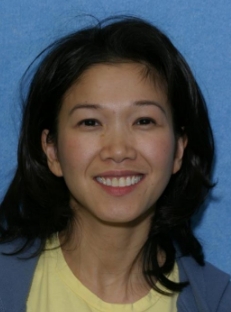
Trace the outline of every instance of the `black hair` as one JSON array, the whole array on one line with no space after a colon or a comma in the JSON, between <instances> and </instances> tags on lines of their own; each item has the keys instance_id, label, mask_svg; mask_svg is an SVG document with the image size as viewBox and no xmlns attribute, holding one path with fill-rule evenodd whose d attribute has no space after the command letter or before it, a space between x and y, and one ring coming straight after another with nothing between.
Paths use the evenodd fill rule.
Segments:
<instances>
[{"instance_id":1,"label":"black hair","mask_svg":"<svg viewBox=\"0 0 231 312\"><path fill-rule=\"evenodd\" d=\"M201 206L208 191L212 187L211 174L214 151L213 137L204 98L190 69L183 57L166 36L157 28L144 20L128 17L123 17L115 19L108 19L93 26L75 32L55 42L42 53L43 59L38 66L31 83L25 105L18 150L18 166L13 180L1 204L0 215L0 242L13 240L18 237L25 238L23 246L15 253L19 253L28 247L36 238L40 238L41 244L37 252L40 253L44 248L46 239L56 232L70 229L74 216L69 204L69 192L63 179L53 175L48 167L46 157L41 146L41 134L44 129L49 129L48 140L53 141L57 140L57 120L64 96L68 89L77 81L84 71L95 64L108 63L133 62L145 64L149 72L155 72L166 87L167 95L172 111L175 135L186 135L188 139L180 171L172 176L168 185L156 204L155 213L148 238L142 250L144 275L149 285L158 291L153 277L170 290L175 291L181 290L184 284L171 282L164 275L172 270L176 256L176 245L183 255L191 255L199 264L203 265L203 254L201 245L195 237L192 230L190 222L191 217ZM163 266L158 265L157 255L160 248L166 253L166 260Z\"/></svg>"}]
</instances>

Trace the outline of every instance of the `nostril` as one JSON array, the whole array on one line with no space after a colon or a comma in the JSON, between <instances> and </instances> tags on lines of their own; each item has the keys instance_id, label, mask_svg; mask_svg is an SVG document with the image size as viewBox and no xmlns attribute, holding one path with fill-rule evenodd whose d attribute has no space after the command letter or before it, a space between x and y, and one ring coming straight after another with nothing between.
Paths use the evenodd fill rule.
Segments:
<instances>
[{"instance_id":1,"label":"nostril","mask_svg":"<svg viewBox=\"0 0 231 312\"><path fill-rule=\"evenodd\" d=\"M100 155L103 160L110 159L116 162L121 162L126 159L131 159L131 160L136 158L136 151L134 147L129 144L125 144L121 142L115 142L117 141L112 139L110 143L102 148L101 151Z\"/></svg>"}]
</instances>

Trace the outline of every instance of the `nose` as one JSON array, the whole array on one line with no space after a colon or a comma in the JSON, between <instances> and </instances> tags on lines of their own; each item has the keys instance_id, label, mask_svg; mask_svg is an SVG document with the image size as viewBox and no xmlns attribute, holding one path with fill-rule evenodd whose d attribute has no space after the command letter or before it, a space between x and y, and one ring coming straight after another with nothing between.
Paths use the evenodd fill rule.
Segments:
<instances>
[{"instance_id":1,"label":"nose","mask_svg":"<svg viewBox=\"0 0 231 312\"><path fill-rule=\"evenodd\" d=\"M137 152L134 145L135 145L131 136L125 131L113 131L113 133L108 133L108 135L105 135L105 138L102 149L101 148L100 156L102 160L109 160L109 159L117 163L121 163L125 160L135 160L137 155Z\"/></svg>"}]
</instances>

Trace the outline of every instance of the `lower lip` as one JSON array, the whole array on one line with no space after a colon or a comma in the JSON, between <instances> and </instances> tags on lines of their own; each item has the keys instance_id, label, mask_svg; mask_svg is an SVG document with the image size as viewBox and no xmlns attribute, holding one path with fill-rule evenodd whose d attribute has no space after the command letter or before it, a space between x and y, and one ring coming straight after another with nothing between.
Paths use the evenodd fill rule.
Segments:
<instances>
[{"instance_id":1,"label":"lower lip","mask_svg":"<svg viewBox=\"0 0 231 312\"><path fill-rule=\"evenodd\" d=\"M96 180L95 180L99 186L100 186L109 194L115 196L122 196L126 195L130 193L143 181L144 177L142 177L140 181L137 183L133 185L122 187L114 187L105 185L100 183Z\"/></svg>"}]
</instances>

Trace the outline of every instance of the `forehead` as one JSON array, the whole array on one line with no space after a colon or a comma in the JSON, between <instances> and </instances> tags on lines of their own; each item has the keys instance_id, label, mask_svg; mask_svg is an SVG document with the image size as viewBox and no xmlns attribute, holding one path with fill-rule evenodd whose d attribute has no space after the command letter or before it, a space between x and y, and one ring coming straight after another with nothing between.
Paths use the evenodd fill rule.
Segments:
<instances>
[{"instance_id":1,"label":"forehead","mask_svg":"<svg viewBox=\"0 0 231 312\"><path fill-rule=\"evenodd\" d=\"M107 101L111 102L122 101L124 99L129 97L131 102L138 100L150 100L154 97L164 102L168 103L165 84L158 73L153 69L144 64L128 62L121 63L109 63L97 64L92 66L83 72L83 73L78 79L70 88L66 93L64 97L64 102L81 101Z\"/></svg>"}]
</instances>

